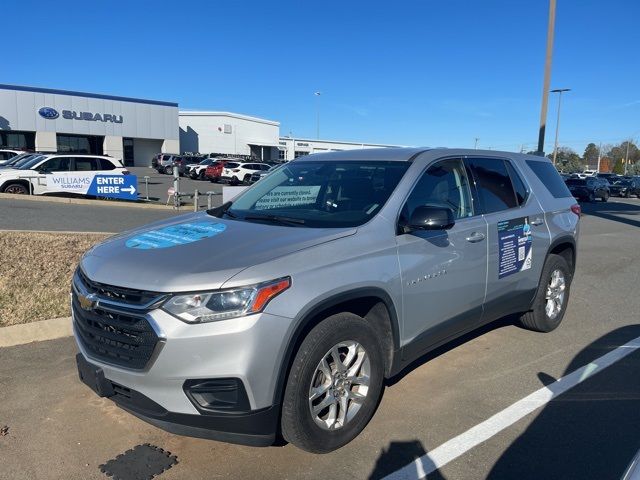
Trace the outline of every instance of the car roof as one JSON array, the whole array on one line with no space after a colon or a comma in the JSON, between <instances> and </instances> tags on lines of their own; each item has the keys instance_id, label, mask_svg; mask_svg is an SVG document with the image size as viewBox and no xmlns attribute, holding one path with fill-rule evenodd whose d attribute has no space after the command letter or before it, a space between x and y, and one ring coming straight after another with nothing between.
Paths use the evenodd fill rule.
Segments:
<instances>
[{"instance_id":1,"label":"car roof","mask_svg":"<svg viewBox=\"0 0 640 480\"><path fill-rule=\"evenodd\" d=\"M459 148L444 148L440 147L436 148L422 147L393 147L391 148L378 148L347 150L306 155L297 158L293 161L305 161L326 160L347 161L351 160L384 161L411 161L421 154L427 152L435 157L440 156L469 156L506 157L515 159L532 160L551 162L547 157L495 150L486 150Z\"/></svg>"}]
</instances>

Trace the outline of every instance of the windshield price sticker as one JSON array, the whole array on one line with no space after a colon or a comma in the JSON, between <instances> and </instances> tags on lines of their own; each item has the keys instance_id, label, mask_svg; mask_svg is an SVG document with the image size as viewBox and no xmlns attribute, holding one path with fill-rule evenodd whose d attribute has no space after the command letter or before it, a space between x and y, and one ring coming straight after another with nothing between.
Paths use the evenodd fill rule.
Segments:
<instances>
[{"instance_id":1,"label":"windshield price sticker","mask_svg":"<svg viewBox=\"0 0 640 480\"><path fill-rule=\"evenodd\" d=\"M532 265L532 243L531 228L528 217L515 218L517 219L501 221L497 223L499 256L498 275L500 279L518 272L530 269Z\"/></svg>"}]
</instances>

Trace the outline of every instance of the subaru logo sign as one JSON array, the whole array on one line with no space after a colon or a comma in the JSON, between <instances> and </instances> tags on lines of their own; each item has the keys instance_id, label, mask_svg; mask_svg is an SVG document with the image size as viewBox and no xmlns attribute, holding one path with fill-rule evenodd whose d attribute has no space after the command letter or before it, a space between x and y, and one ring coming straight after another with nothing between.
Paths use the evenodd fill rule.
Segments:
<instances>
[{"instance_id":1,"label":"subaru logo sign","mask_svg":"<svg viewBox=\"0 0 640 480\"><path fill-rule=\"evenodd\" d=\"M55 119L59 117L59 114L57 110L51 107L41 107L38 112L40 116L46 119Z\"/></svg>"}]
</instances>

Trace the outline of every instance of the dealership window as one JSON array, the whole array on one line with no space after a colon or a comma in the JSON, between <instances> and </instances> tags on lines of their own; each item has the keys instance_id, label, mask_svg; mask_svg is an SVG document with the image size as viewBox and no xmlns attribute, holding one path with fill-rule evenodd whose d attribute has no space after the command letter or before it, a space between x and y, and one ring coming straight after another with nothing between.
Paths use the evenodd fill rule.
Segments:
<instances>
[{"instance_id":1,"label":"dealership window","mask_svg":"<svg viewBox=\"0 0 640 480\"><path fill-rule=\"evenodd\" d=\"M0 148L7 148L25 150L35 150L35 133L33 132L0 131Z\"/></svg>"},{"instance_id":2,"label":"dealership window","mask_svg":"<svg viewBox=\"0 0 640 480\"><path fill-rule=\"evenodd\" d=\"M278 159L281 160L286 160L286 150L280 149L279 150Z\"/></svg>"},{"instance_id":3,"label":"dealership window","mask_svg":"<svg viewBox=\"0 0 640 480\"><path fill-rule=\"evenodd\" d=\"M123 158L125 166L134 166L134 143L133 138L123 138Z\"/></svg>"},{"instance_id":4,"label":"dealership window","mask_svg":"<svg viewBox=\"0 0 640 480\"><path fill-rule=\"evenodd\" d=\"M65 153L95 154L99 155L103 155L103 145L104 137L98 136L87 136L71 135L57 134L57 146L58 152Z\"/></svg>"},{"instance_id":5,"label":"dealership window","mask_svg":"<svg viewBox=\"0 0 640 480\"><path fill-rule=\"evenodd\" d=\"M295 151L294 154L294 158L297 158L302 156L309 155L309 152L305 151Z\"/></svg>"}]
</instances>

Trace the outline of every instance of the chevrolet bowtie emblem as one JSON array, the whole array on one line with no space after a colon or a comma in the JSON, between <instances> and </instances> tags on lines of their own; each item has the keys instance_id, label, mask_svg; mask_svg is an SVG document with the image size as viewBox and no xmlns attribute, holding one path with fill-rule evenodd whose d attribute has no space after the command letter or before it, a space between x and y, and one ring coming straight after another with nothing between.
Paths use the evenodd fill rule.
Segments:
<instances>
[{"instance_id":1,"label":"chevrolet bowtie emblem","mask_svg":"<svg viewBox=\"0 0 640 480\"><path fill-rule=\"evenodd\" d=\"M95 294L89 294L85 296L81 294L78 294L78 300L80 307L84 310L90 310L94 309L97 303Z\"/></svg>"}]
</instances>

